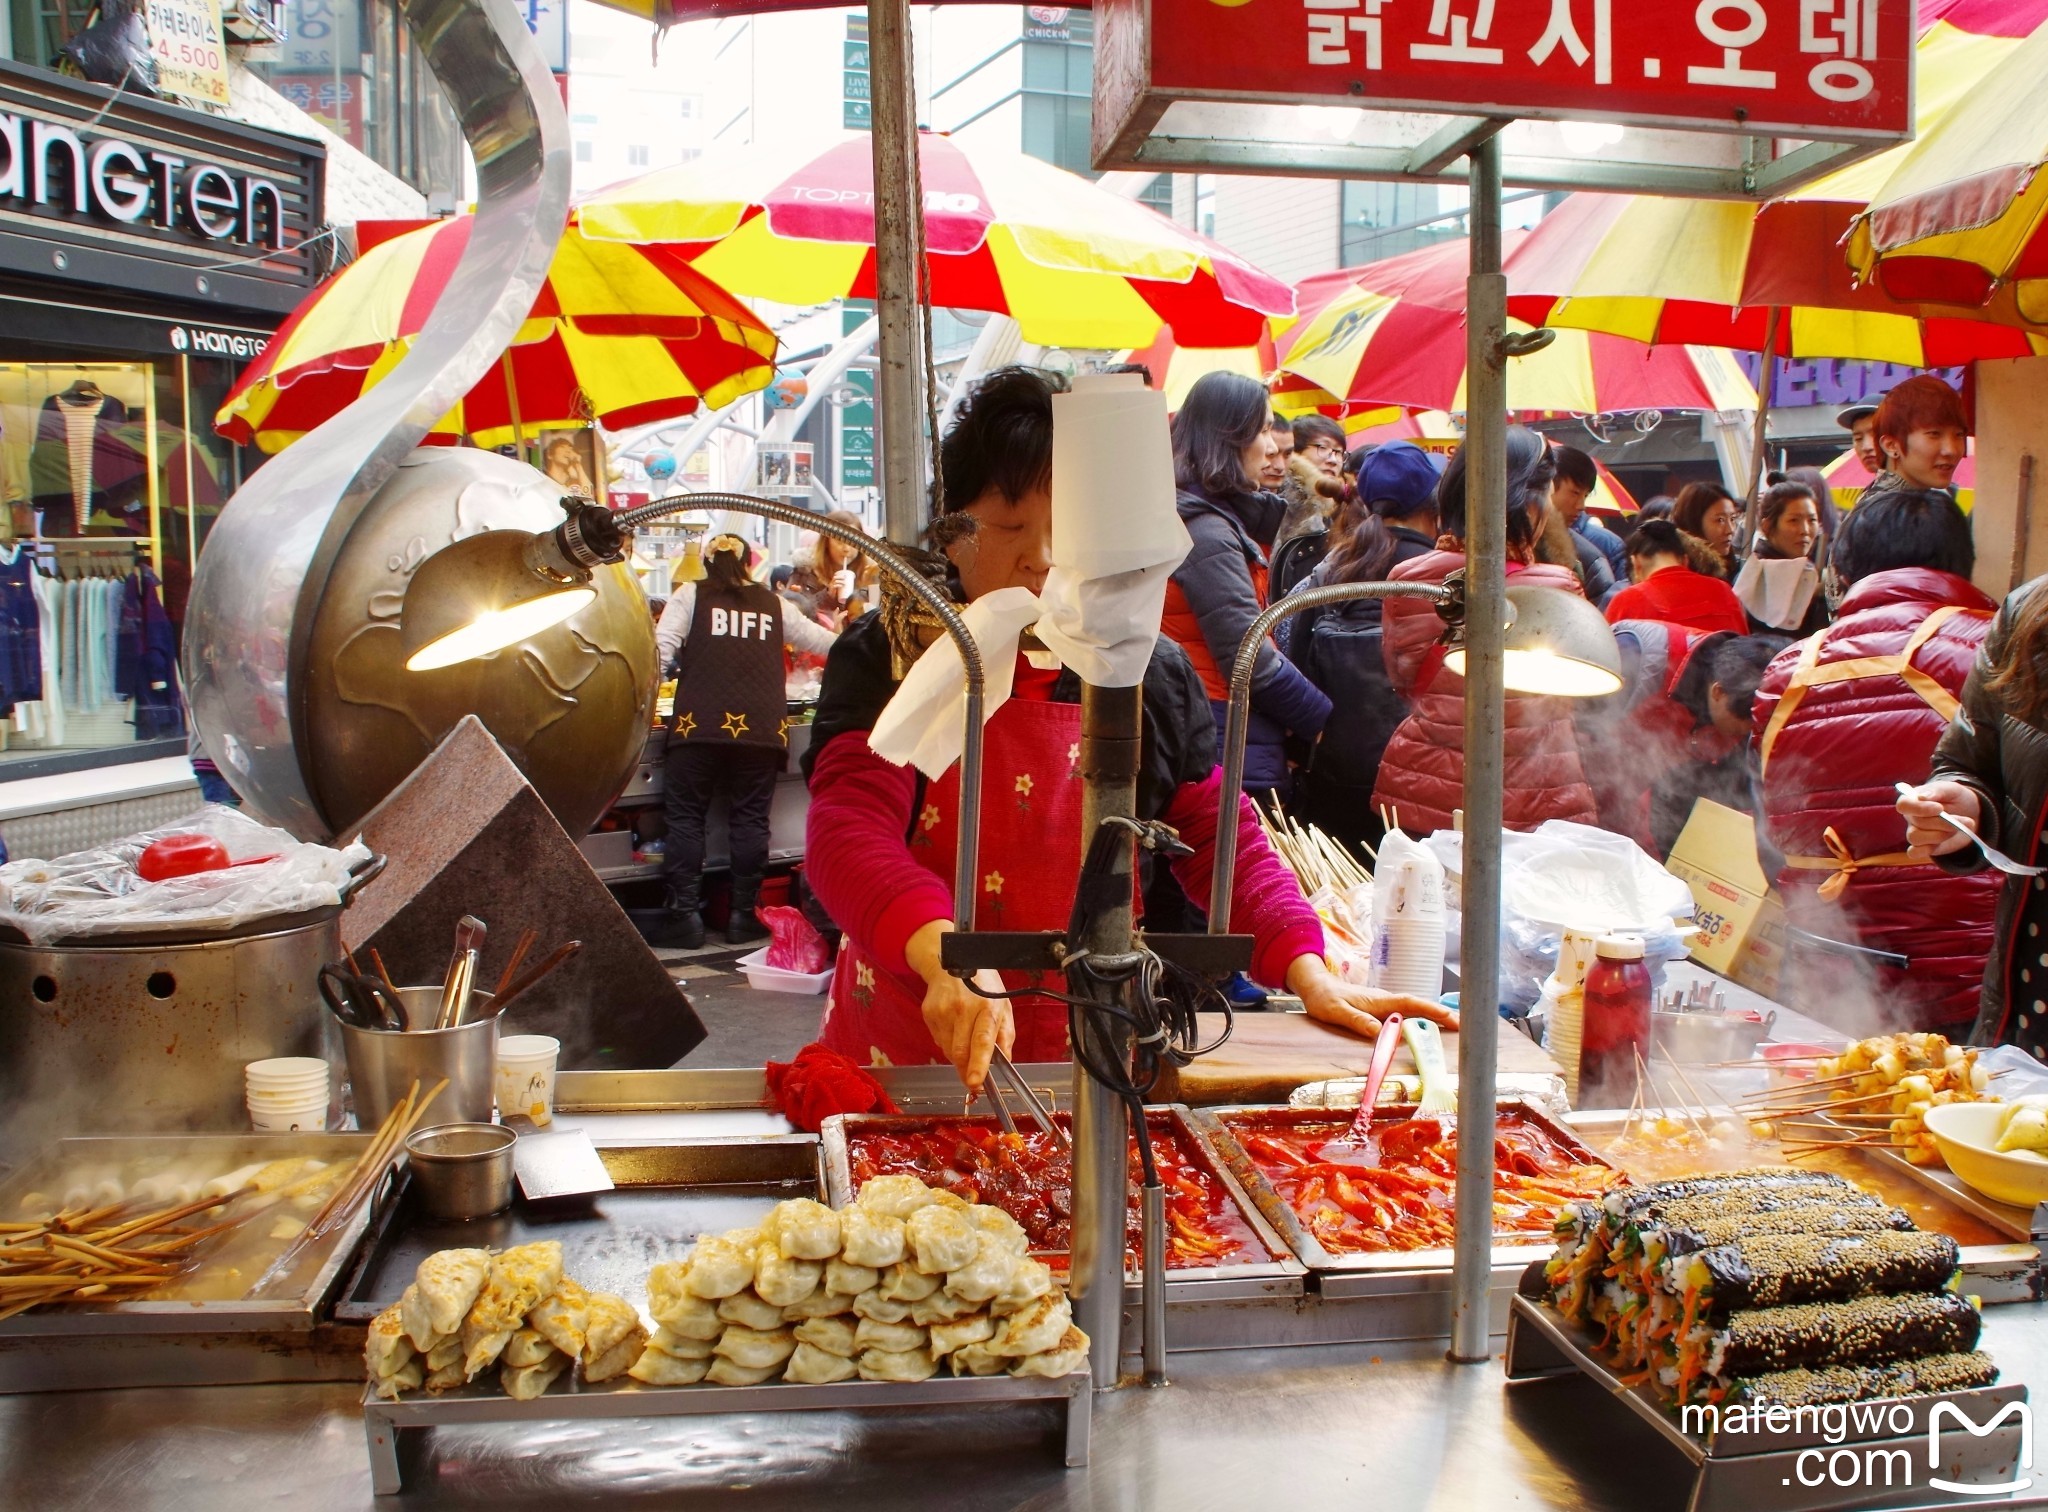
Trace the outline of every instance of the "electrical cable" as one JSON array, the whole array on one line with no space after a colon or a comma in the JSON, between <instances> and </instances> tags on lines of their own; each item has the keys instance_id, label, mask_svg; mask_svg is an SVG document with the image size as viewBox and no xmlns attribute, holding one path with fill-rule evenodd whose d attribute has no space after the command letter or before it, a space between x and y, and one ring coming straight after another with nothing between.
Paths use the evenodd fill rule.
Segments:
<instances>
[{"instance_id":1,"label":"electrical cable","mask_svg":"<svg viewBox=\"0 0 2048 1512\"><path fill-rule=\"evenodd\" d=\"M968 984L980 996L1030 997L1065 1003L1068 1009L1070 1041L1076 1061L1090 1077L1127 1106L1134 1132L1145 1129L1145 1103L1167 1066L1181 1067L1224 1044L1234 1022L1227 996L1195 974L1169 963L1141 943L1129 953L1107 956L1070 948L1060 951L1071 989L1086 984L1095 991L1057 992L1039 987L999 994ZM1097 914L1126 903L1132 872L1115 868L1122 848L1136 843L1162 859L1192 853L1169 826L1112 816L1098 826L1082 866L1066 935L1068 941L1084 939ZM1224 1012L1224 1029L1212 1042L1202 1045L1198 1013L1209 998ZM1147 1188L1161 1186L1148 1132L1138 1143ZM1129 1030L1132 1045L1127 1057L1117 1046L1120 1028Z\"/></svg>"}]
</instances>

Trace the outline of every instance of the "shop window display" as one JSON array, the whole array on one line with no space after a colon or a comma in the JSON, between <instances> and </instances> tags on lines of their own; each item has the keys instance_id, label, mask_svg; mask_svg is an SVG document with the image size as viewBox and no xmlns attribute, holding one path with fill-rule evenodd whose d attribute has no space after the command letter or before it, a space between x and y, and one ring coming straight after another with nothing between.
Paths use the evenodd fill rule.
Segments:
<instances>
[{"instance_id":1,"label":"shop window display","mask_svg":"<svg viewBox=\"0 0 2048 1512\"><path fill-rule=\"evenodd\" d=\"M0 741L0 779L26 758L102 750L115 758L142 743L181 744L187 729L177 667L181 621L196 552L212 519L235 485L238 460L230 448L187 429L187 411L209 412L213 389L225 389L229 375L180 357L164 362L0 362Z\"/></svg>"}]
</instances>

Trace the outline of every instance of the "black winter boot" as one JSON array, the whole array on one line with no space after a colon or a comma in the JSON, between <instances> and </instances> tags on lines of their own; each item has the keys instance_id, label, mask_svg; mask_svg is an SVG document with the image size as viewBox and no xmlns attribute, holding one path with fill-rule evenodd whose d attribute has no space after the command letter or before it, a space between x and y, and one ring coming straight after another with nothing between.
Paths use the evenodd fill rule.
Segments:
<instances>
[{"instance_id":1,"label":"black winter boot","mask_svg":"<svg viewBox=\"0 0 2048 1512\"><path fill-rule=\"evenodd\" d=\"M769 938L771 931L758 920L755 911L761 884L759 876L750 879L737 877L733 878L730 914L725 938L729 944L753 943Z\"/></svg>"},{"instance_id":2,"label":"black winter boot","mask_svg":"<svg viewBox=\"0 0 2048 1512\"><path fill-rule=\"evenodd\" d=\"M668 920L647 936L650 944L667 948L694 949L705 945L706 927L701 913L697 887L670 887L665 900Z\"/></svg>"}]
</instances>

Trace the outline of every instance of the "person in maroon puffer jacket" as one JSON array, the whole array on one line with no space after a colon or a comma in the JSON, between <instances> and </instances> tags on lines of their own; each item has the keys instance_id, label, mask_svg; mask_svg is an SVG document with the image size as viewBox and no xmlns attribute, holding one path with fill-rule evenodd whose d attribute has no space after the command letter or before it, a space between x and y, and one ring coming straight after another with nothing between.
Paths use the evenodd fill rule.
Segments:
<instances>
[{"instance_id":1,"label":"person in maroon puffer jacket","mask_svg":"<svg viewBox=\"0 0 2048 1512\"><path fill-rule=\"evenodd\" d=\"M1373 792L1374 808L1387 807L1405 832L1419 835L1451 827L1453 811L1462 806L1464 778L1464 679L1443 669L1442 622L1428 600L1388 599L1382 611L1383 652L1390 679L1412 709L1386 747ZM1585 773L1572 719L1564 700L1510 694L1505 701L1504 819L1509 828L1530 829L1554 817L1597 825L1598 809ZM1539 535L1554 471L1545 440L1523 427L1508 428L1508 577L1516 585L1552 587L1580 595L1579 577L1571 569L1533 563L1533 545ZM1439 583L1465 565L1466 471L1463 447L1446 468L1438 490L1440 549L1402 564L1389 575L1389 581Z\"/></svg>"},{"instance_id":2,"label":"person in maroon puffer jacket","mask_svg":"<svg viewBox=\"0 0 2048 1512\"><path fill-rule=\"evenodd\" d=\"M1926 783L1935 746L1956 711L1965 678L1989 632L1997 605L1968 581L1975 562L1969 524L1948 494L1896 485L1872 489L1848 520L1831 556L1831 571L1850 586L1832 626L1783 652L1769 667L1752 709L1761 769L1761 830L1786 861L1778 880L1791 926L1827 940L1906 957L1905 969L1874 963L1876 1002L1845 999L1842 955L1796 949L1795 1005L1854 1033L1869 1033L1877 1020L1888 1027L1964 1035L1976 1015L1998 891L1996 873L1958 876L1907 855L1906 823L1896 810L1896 783Z\"/></svg>"}]
</instances>

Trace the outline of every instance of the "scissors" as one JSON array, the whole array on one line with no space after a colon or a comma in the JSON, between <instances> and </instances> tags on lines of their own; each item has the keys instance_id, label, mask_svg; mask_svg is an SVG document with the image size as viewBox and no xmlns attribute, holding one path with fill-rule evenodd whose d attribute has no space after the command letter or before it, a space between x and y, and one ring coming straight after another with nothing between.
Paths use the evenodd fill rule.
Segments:
<instances>
[{"instance_id":1,"label":"scissors","mask_svg":"<svg viewBox=\"0 0 2048 1512\"><path fill-rule=\"evenodd\" d=\"M323 965L318 972L318 984L322 997L336 1017L349 1025L368 1030L402 1030L405 1026L404 1016L393 1013L380 985L330 965Z\"/></svg>"}]
</instances>

